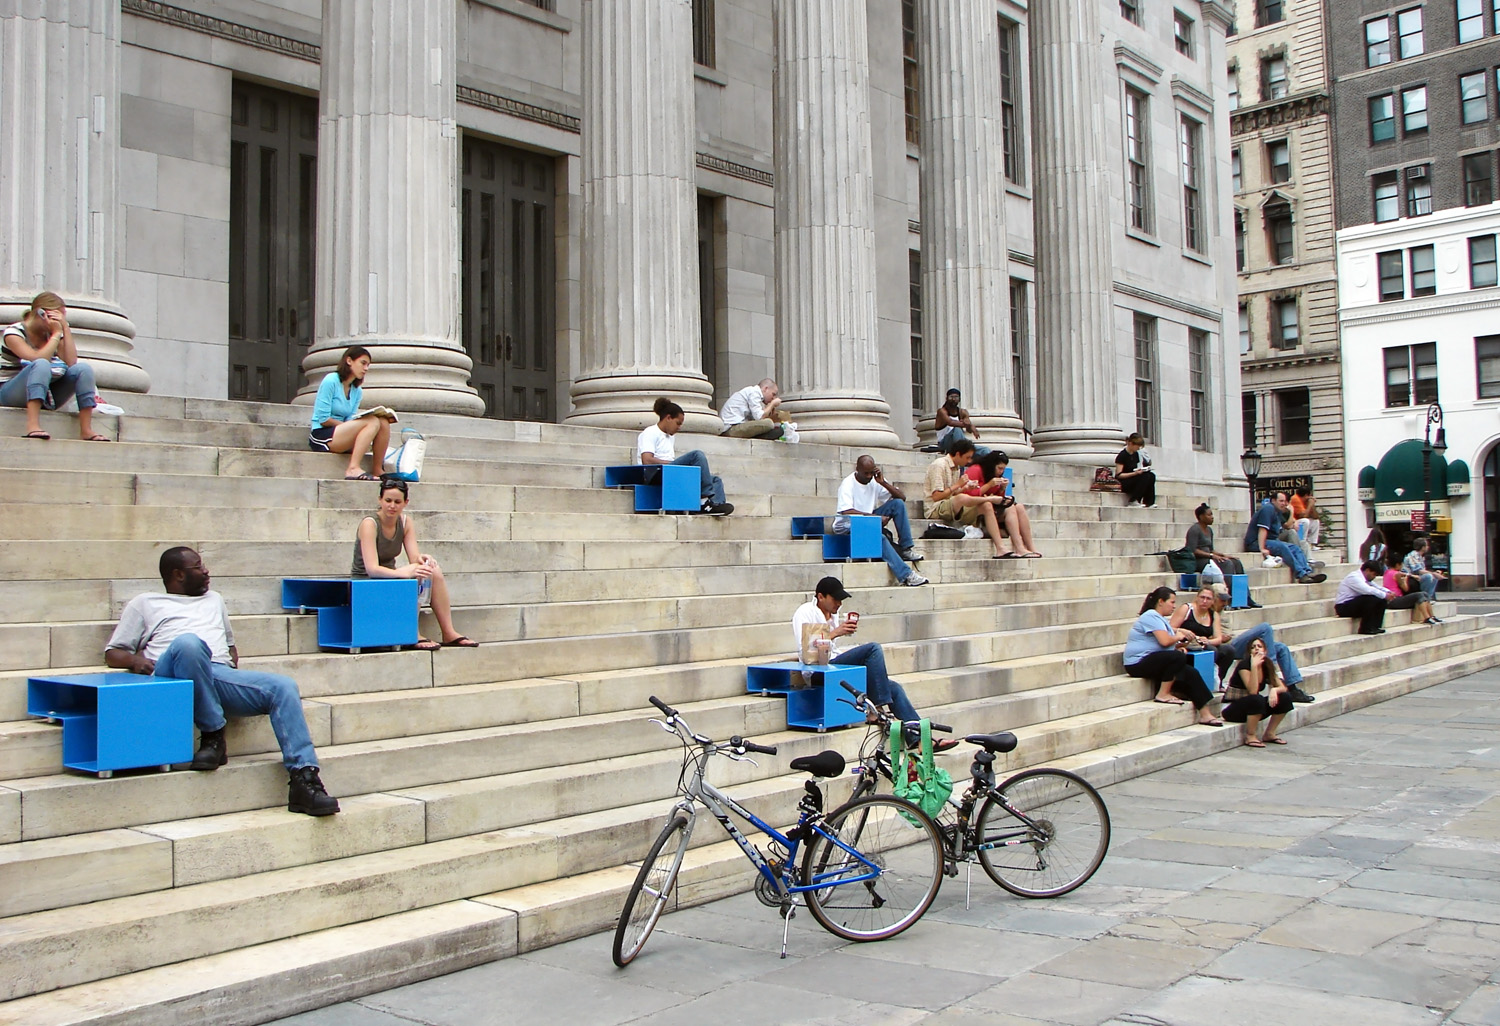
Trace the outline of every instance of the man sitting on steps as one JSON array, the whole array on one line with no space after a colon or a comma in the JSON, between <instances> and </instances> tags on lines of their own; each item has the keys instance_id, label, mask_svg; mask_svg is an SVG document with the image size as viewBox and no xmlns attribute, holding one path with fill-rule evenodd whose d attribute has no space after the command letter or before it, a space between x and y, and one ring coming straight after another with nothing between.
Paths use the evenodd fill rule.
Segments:
<instances>
[{"instance_id":1,"label":"man sitting on steps","mask_svg":"<svg viewBox=\"0 0 1500 1026\"><path fill-rule=\"evenodd\" d=\"M850 530L849 517L855 515L875 515L894 523L900 548L893 546L882 529L882 552L884 560L902 585L919 586L927 584L928 579L907 566L907 562L919 562L924 555L914 550L905 493L897 486L885 480L882 470L869 455L862 455L857 460L854 471L840 483L837 499L837 512L832 529L834 533L845 534Z\"/></svg>"},{"instance_id":2,"label":"man sitting on steps","mask_svg":"<svg viewBox=\"0 0 1500 1026\"><path fill-rule=\"evenodd\" d=\"M743 438L780 439L784 433L779 412L780 401L779 387L773 379L765 378L757 385L748 386L728 396L719 412L723 427L720 434Z\"/></svg>"},{"instance_id":3,"label":"man sitting on steps","mask_svg":"<svg viewBox=\"0 0 1500 1026\"><path fill-rule=\"evenodd\" d=\"M636 462L644 466L671 464L693 466L700 470L702 513L715 516L727 516L734 511L733 505L726 502L722 481L718 476L711 473L706 455L700 450L693 450L679 456L675 455L675 436L681 429L685 420L685 413L679 405L660 397L653 406L658 420L657 424L646 427L639 434L635 452Z\"/></svg>"},{"instance_id":4,"label":"man sitting on steps","mask_svg":"<svg viewBox=\"0 0 1500 1026\"><path fill-rule=\"evenodd\" d=\"M158 561L165 592L138 595L127 604L104 652L108 666L139 674L192 680L194 684L194 720L200 731L200 740L190 768L211 771L228 762L224 734L226 714L237 716L269 715L289 776L288 810L321 817L339 812L339 804L324 789L296 683L284 675L238 669L238 651L222 597L209 589L210 575L196 550L182 546L167 549Z\"/></svg>"}]
</instances>

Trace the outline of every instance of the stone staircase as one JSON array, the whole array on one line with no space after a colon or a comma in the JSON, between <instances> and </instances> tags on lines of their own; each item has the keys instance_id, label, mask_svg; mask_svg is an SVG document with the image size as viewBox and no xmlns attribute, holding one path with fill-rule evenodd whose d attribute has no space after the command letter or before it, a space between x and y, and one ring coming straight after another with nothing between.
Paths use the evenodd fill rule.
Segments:
<instances>
[{"instance_id":1,"label":"stone staircase","mask_svg":"<svg viewBox=\"0 0 1500 1026\"><path fill-rule=\"evenodd\" d=\"M832 746L852 756L864 732L788 733L781 700L745 695L744 665L791 651L790 613L826 572L842 575L862 616L860 639L884 642L890 666L923 711L964 731L1014 729L1023 739L1006 768L1043 763L1075 767L1102 785L1239 743L1237 730L1193 727L1189 710L1150 703L1151 686L1123 675L1118 653L1145 591L1171 580L1155 551L1179 545L1199 499L1237 506L1232 489L1163 482L1161 509L1124 508L1120 495L1089 493L1084 470L1031 462L1016 469L1046 560L990 560L987 542L920 542L931 587L894 588L883 563L822 564L817 542L789 539L790 516L827 514L856 450L691 436L679 446L705 448L738 510L730 519L633 515L628 492L598 489L603 464L625 461L630 432L436 417L412 417L432 442L424 480L412 493L424 547L445 565L459 629L485 644L475 651L319 653L313 619L279 609L279 577L346 573L356 521L375 504L375 486L337 481L342 459L306 451L304 409L132 395L130 418L98 421L120 444L70 442L71 420L50 417L51 443L7 442L0 456L9 486L0 501L0 572L13 614L0 631L0 952L0 1024L258 1022L609 927L673 793L680 761L674 743L648 721L651 693L682 707L700 732L780 744L778 757L715 766L715 779L772 821L789 821L802 784L786 762ZM114 618L131 595L160 587L153 574L161 549L180 542L198 547L230 607L244 663L297 678L325 779L344 811L319 821L285 812L285 777L267 721L231 722L229 764L213 774L140 772L100 780L61 771L59 728L25 717L25 678L39 669L97 671ZM1330 613L1336 568L1328 585L1293 586L1284 571L1252 571L1252 587L1320 697L1291 722L1309 722L1500 662L1500 634L1481 618L1452 616L1440 627L1410 626L1394 613L1386 636L1362 638ZM679 886L684 905L744 889L750 881L738 853L705 823ZM929 455L881 451L887 475L916 495ZM1 411L0 438L21 433L19 413Z\"/></svg>"}]
</instances>

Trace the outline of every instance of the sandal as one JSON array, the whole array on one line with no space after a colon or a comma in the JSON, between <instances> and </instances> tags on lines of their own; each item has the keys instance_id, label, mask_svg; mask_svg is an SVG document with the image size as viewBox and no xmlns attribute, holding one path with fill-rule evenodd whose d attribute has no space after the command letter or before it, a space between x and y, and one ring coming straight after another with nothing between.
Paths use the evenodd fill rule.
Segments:
<instances>
[{"instance_id":1,"label":"sandal","mask_svg":"<svg viewBox=\"0 0 1500 1026\"><path fill-rule=\"evenodd\" d=\"M437 651L443 646L439 643L422 637L414 646L417 651Z\"/></svg>"},{"instance_id":2,"label":"sandal","mask_svg":"<svg viewBox=\"0 0 1500 1026\"><path fill-rule=\"evenodd\" d=\"M1184 700L1176 698L1162 698L1158 697L1153 699L1154 702L1159 704L1178 705L1186 704Z\"/></svg>"},{"instance_id":3,"label":"sandal","mask_svg":"<svg viewBox=\"0 0 1500 1026\"><path fill-rule=\"evenodd\" d=\"M479 648L479 643L472 640L465 636L460 636L450 641L445 641L441 643L441 647Z\"/></svg>"},{"instance_id":4,"label":"sandal","mask_svg":"<svg viewBox=\"0 0 1500 1026\"><path fill-rule=\"evenodd\" d=\"M1262 739L1265 744L1286 745L1288 742L1284 739L1278 736L1274 737L1270 737Z\"/></svg>"},{"instance_id":5,"label":"sandal","mask_svg":"<svg viewBox=\"0 0 1500 1026\"><path fill-rule=\"evenodd\" d=\"M346 475L344 478L345 481L351 481L366 482L379 480L376 477L366 472L362 472L357 475Z\"/></svg>"},{"instance_id":6,"label":"sandal","mask_svg":"<svg viewBox=\"0 0 1500 1026\"><path fill-rule=\"evenodd\" d=\"M1225 725L1225 721L1219 718L1215 718L1208 721L1196 721L1196 725L1215 727L1221 727Z\"/></svg>"},{"instance_id":7,"label":"sandal","mask_svg":"<svg viewBox=\"0 0 1500 1026\"><path fill-rule=\"evenodd\" d=\"M1244 746L1254 748L1265 748L1265 744L1259 740L1254 738L1250 738L1243 742Z\"/></svg>"},{"instance_id":8,"label":"sandal","mask_svg":"<svg viewBox=\"0 0 1500 1026\"><path fill-rule=\"evenodd\" d=\"M992 558L1001 559L1012 559L1025 558L1012 551L993 556Z\"/></svg>"},{"instance_id":9,"label":"sandal","mask_svg":"<svg viewBox=\"0 0 1500 1026\"><path fill-rule=\"evenodd\" d=\"M97 434L97 433L83 439L83 440L91 442L107 442L111 441L108 437L102 434Z\"/></svg>"},{"instance_id":10,"label":"sandal","mask_svg":"<svg viewBox=\"0 0 1500 1026\"><path fill-rule=\"evenodd\" d=\"M23 437L28 439L43 440L50 440L52 435L44 430L38 430L26 433Z\"/></svg>"},{"instance_id":11,"label":"sandal","mask_svg":"<svg viewBox=\"0 0 1500 1026\"><path fill-rule=\"evenodd\" d=\"M1022 558L1043 558L1043 554L1039 552L1033 551L1025 554Z\"/></svg>"}]
</instances>

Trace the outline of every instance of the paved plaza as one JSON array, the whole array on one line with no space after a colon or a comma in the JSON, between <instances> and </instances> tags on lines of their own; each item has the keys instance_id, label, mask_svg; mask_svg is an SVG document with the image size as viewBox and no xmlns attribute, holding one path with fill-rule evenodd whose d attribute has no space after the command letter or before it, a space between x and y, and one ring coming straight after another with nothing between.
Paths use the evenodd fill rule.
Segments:
<instances>
[{"instance_id":1,"label":"paved plaza","mask_svg":"<svg viewBox=\"0 0 1500 1026\"><path fill-rule=\"evenodd\" d=\"M857 946L826 935L805 912L793 921L789 958L778 960L781 920L747 894L666 917L635 964L616 970L606 933L282 1020L284 1026L476 1026L519 1023L626 1024L921 1024L927 1026L1126 1023L1219 1026L1250 1024L1417 1026L1440 1023L1500 1025L1500 673L1487 671L1287 734L1288 746L1229 751L1105 789L1114 827L1110 856L1093 880L1071 896L1030 902L1004 893L976 871L967 908L964 877L947 881L925 919L893 941Z\"/></svg>"}]
</instances>

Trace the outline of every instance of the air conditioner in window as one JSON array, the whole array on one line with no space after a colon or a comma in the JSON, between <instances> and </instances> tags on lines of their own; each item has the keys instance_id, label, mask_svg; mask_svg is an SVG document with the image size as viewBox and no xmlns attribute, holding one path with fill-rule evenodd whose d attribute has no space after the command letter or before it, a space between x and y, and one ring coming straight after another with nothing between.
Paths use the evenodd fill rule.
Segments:
<instances>
[{"instance_id":1,"label":"air conditioner in window","mask_svg":"<svg viewBox=\"0 0 1500 1026\"><path fill-rule=\"evenodd\" d=\"M1425 179L1428 175L1428 167L1424 165L1406 168L1406 176L1409 180L1416 179Z\"/></svg>"}]
</instances>

